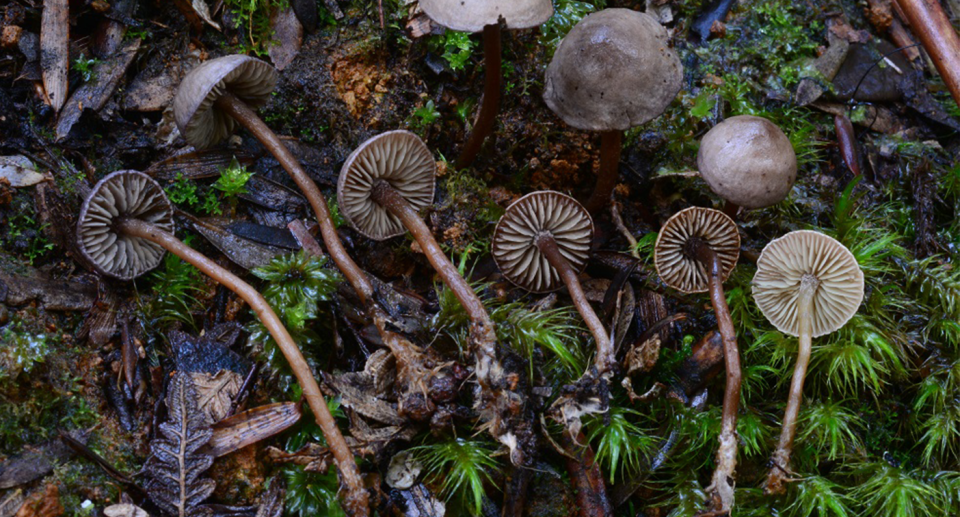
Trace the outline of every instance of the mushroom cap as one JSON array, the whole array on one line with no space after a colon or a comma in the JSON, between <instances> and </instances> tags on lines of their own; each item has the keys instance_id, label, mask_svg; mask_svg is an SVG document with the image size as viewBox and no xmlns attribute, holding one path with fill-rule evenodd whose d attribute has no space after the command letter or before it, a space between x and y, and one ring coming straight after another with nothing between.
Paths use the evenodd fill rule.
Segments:
<instances>
[{"instance_id":1,"label":"mushroom cap","mask_svg":"<svg viewBox=\"0 0 960 517\"><path fill-rule=\"evenodd\" d=\"M185 140L198 149L210 147L229 137L238 124L232 117L214 108L214 103L224 91L229 91L255 110L266 104L277 83L277 73L274 67L264 61L244 55L229 55L204 62L189 72L178 87L173 106L176 123Z\"/></svg>"},{"instance_id":2,"label":"mushroom cap","mask_svg":"<svg viewBox=\"0 0 960 517\"><path fill-rule=\"evenodd\" d=\"M627 9L613 8L589 14L574 26L559 45L546 71L543 97L548 106L569 125L579 129L596 131L625 130L645 123L663 113L680 90L683 76L682 66L677 55L668 45L668 33L652 16Z\"/></svg>"},{"instance_id":3,"label":"mushroom cap","mask_svg":"<svg viewBox=\"0 0 960 517\"><path fill-rule=\"evenodd\" d=\"M492 243L492 255L501 272L508 280L522 288L535 293L549 292L558 289L564 285L556 269L552 267L537 245L537 237L544 232L553 236L562 255L576 272L582 271L588 259L593 233L593 221L586 209L570 196L554 191L539 191L525 195L510 205L498 223Z\"/></svg>"},{"instance_id":4,"label":"mushroom cap","mask_svg":"<svg viewBox=\"0 0 960 517\"><path fill-rule=\"evenodd\" d=\"M432 20L455 31L480 32L486 25L497 24L500 17L504 18L506 26L511 29L521 29L537 26L547 21L553 15L553 6L550 0L420 0L419 5Z\"/></svg>"},{"instance_id":5,"label":"mushroom cap","mask_svg":"<svg viewBox=\"0 0 960 517\"><path fill-rule=\"evenodd\" d=\"M353 228L363 235L375 240L383 240L405 233L406 229L399 220L371 198L371 191L377 180L386 180L416 211L431 204L434 196L436 165L432 154L424 142L414 133L404 130L393 130L374 136L363 143L348 157L341 170L338 182L337 195L340 212Z\"/></svg>"},{"instance_id":6,"label":"mushroom cap","mask_svg":"<svg viewBox=\"0 0 960 517\"><path fill-rule=\"evenodd\" d=\"M699 237L718 255L721 265L721 277L724 282L728 278L738 261L740 249L740 236L735 222L723 212L708 208L690 207L675 214L665 223L658 236L655 246L655 266L660 277L665 284L683 293L693 293L704 292L709 289L709 276L706 265L685 253L685 245L691 237Z\"/></svg>"},{"instance_id":7,"label":"mushroom cap","mask_svg":"<svg viewBox=\"0 0 960 517\"><path fill-rule=\"evenodd\" d=\"M723 199L749 209L768 207L778 203L787 197L796 179L797 163L795 152L788 138L775 124L764 118L747 115L730 117L714 127L702 138L697 160L700 173L710 188Z\"/></svg>"},{"instance_id":8,"label":"mushroom cap","mask_svg":"<svg viewBox=\"0 0 960 517\"><path fill-rule=\"evenodd\" d=\"M820 280L812 303L812 336L818 337L835 331L843 326L857 311L864 295L864 277L856 259L850 251L834 238L815 231L800 230L791 232L770 242L763 250L757 262L757 271L752 281L754 298L763 315L780 331L793 336L799 335L797 305L801 280L806 275L811 275Z\"/></svg>"},{"instance_id":9,"label":"mushroom cap","mask_svg":"<svg viewBox=\"0 0 960 517\"><path fill-rule=\"evenodd\" d=\"M174 232L173 209L159 184L147 175L133 170L121 170L109 174L97 183L83 203L79 216L77 233L79 250L102 274L124 280L130 280L156 267L160 262L165 252L161 246L147 240L118 233L113 226L120 218L137 219L148 222L167 232Z\"/></svg>"}]
</instances>

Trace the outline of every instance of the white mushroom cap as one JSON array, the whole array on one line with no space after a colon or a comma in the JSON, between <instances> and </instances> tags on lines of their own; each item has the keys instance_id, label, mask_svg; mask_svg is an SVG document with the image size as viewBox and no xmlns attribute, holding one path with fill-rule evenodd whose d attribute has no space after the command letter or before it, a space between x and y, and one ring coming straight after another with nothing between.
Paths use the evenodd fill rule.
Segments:
<instances>
[{"instance_id":1,"label":"white mushroom cap","mask_svg":"<svg viewBox=\"0 0 960 517\"><path fill-rule=\"evenodd\" d=\"M724 213L713 209L697 207L690 207L679 212L668 220L659 233L655 246L655 266L663 282L672 288L684 293L706 292L709 288L709 277L707 266L686 252L685 247L690 238L699 238L719 257L721 265L721 277L724 281L729 277L739 258L740 246L739 232L734 221Z\"/></svg>"},{"instance_id":2,"label":"white mushroom cap","mask_svg":"<svg viewBox=\"0 0 960 517\"><path fill-rule=\"evenodd\" d=\"M652 16L627 9L616 8L604 10L587 15L563 39L546 71L543 97L548 106L569 125L579 129L598 131L625 130L645 123L662 114L680 90L683 76L682 66L676 53L669 47L667 32Z\"/></svg>"},{"instance_id":3,"label":"white mushroom cap","mask_svg":"<svg viewBox=\"0 0 960 517\"><path fill-rule=\"evenodd\" d=\"M700 174L711 189L723 199L749 209L768 207L778 203L787 197L796 179L797 163L795 152L788 138L775 124L764 118L746 115L730 117L712 128L702 139L697 160Z\"/></svg>"},{"instance_id":4,"label":"white mushroom cap","mask_svg":"<svg viewBox=\"0 0 960 517\"><path fill-rule=\"evenodd\" d=\"M458 31L481 32L486 25L497 24L500 17L504 18L506 26L511 29L520 29L534 27L546 22L553 15L553 7L550 0L420 0L419 5L432 20L448 28Z\"/></svg>"},{"instance_id":5,"label":"white mushroom cap","mask_svg":"<svg viewBox=\"0 0 960 517\"><path fill-rule=\"evenodd\" d=\"M132 237L118 233L113 226L117 221L124 218L146 221L168 232L173 232L174 228L172 217L173 210L161 187L149 176L135 170L123 170L109 174L96 184L82 206L79 217L77 234L80 251L102 274L124 280L132 279L156 267L166 251L158 244L136 237Z\"/></svg>"},{"instance_id":6,"label":"white mushroom cap","mask_svg":"<svg viewBox=\"0 0 960 517\"><path fill-rule=\"evenodd\" d=\"M377 180L386 180L416 211L430 204L434 198L436 163L425 143L416 134L403 130L396 130L383 133L367 140L348 157L341 170L338 183L337 195L340 212L354 229L373 240L382 240L405 233L406 229L397 218L371 199L371 190Z\"/></svg>"},{"instance_id":7,"label":"white mushroom cap","mask_svg":"<svg viewBox=\"0 0 960 517\"><path fill-rule=\"evenodd\" d=\"M496 228L492 245L492 255L501 272L508 280L522 288L535 293L549 292L558 289L564 285L556 269L552 267L535 242L540 234L549 233L555 240L560 252L574 270L582 271L588 259L593 232L593 222L588 212L572 197L553 191L538 191L526 195L511 204L501 218Z\"/></svg>"},{"instance_id":8,"label":"white mushroom cap","mask_svg":"<svg viewBox=\"0 0 960 517\"><path fill-rule=\"evenodd\" d=\"M812 336L817 337L830 333L842 327L857 311L864 295L864 276L853 254L837 240L816 231L802 230L791 232L770 242L763 250L757 262L758 268L753 280L753 295L763 315L779 330L794 337L799 335L797 305L801 280L806 274L815 277L819 282L812 304Z\"/></svg>"},{"instance_id":9,"label":"white mushroom cap","mask_svg":"<svg viewBox=\"0 0 960 517\"><path fill-rule=\"evenodd\" d=\"M230 55L206 61L189 72L178 89L173 106L176 123L185 140L196 148L201 149L215 145L232 135L237 123L233 118L214 107L214 103L224 91L230 91L254 110L266 104L277 83L277 73L273 66L261 60L242 55Z\"/></svg>"}]
</instances>

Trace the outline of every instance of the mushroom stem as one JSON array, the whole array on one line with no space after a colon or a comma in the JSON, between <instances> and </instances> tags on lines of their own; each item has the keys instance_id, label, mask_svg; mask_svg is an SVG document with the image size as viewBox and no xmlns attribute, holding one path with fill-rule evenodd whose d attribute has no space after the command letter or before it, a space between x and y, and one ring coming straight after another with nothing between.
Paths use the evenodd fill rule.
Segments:
<instances>
[{"instance_id":1,"label":"mushroom stem","mask_svg":"<svg viewBox=\"0 0 960 517\"><path fill-rule=\"evenodd\" d=\"M484 141L492 132L500 104L502 75L501 66L501 29L499 23L484 26L483 33L485 82L483 95L480 108L473 128L455 165L458 170L470 166L479 152Z\"/></svg>"},{"instance_id":2,"label":"mushroom stem","mask_svg":"<svg viewBox=\"0 0 960 517\"><path fill-rule=\"evenodd\" d=\"M334 226L325 197L316 185L310 178L295 157L276 135L249 106L230 92L225 92L216 100L216 106L232 117L250 132L278 161L291 177L307 198L313 209L318 221L322 238L327 250L334 262L357 293L362 303L366 304L373 295L373 287L365 274L347 253Z\"/></svg>"},{"instance_id":3,"label":"mushroom stem","mask_svg":"<svg viewBox=\"0 0 960 517\"><path fill-rule=\"evenodd\" d=\"M722 264L718 255L702 239L694 238L689 243L692 253L700 263L706 266L711 300L717 320L718 329L722 339L726 377L726 385L724 394L721 430L716 458L716 468L708 491L713 493L719 504L719 512L729 511L733 505L738 442L736 432L741 386L741 371L736 333L726 300L722 284Z\"/></svg>"},{"instance_id":4,"label":"mushroom stem","mask_svg":"<svg viewBox=\"0 0 960 517\"><path fill-rule=\"evenodd\" d=\"M597 182L594 191L584 206L590 213L597 213L609 204L612 193L616 185L619 175L619 164L622 146L622 131L602 131L601 136L600 163Z\"/></svg>"},{"instance_id":5,"label":"mushroom stem","mask_svg":"<svg viewBox=\"0 0 960 517\"><path fill-rule=\"evenodd\" d=\"M603 374L616 365L613 343L604 326L587 299L579 281L577 273L563 256L553 236L549 233L543 232L536 237L536 244L543 255L548 261L559 273L564 283L567 287L574 304L594 337L597 347L597 355L596 362L598 373Z\"/></svg>"},{"instance_id":6,"label":"mushroom stem","mask_svg":"<svg viewBox=\"0 0 960 517\"><path fill-rule=\"evenodd\" d=\"M116 223L116 231L127 235L141 238L157 244L184 260L238 295L250 306L274 339L287 360L295 377L303 390L303 395L312 411L329 445L347 492L343 502L345 510L351 515L368 515L368 495L364 489L353 455L330 413L320 388L298 346L264 297L253 287L167 232L145 221L129 218Z\"/></svg>"},{"instance_id":7,"label":"mushroom stem","mask_svg":"<svg viewBox=\"0 0 960 517\"><path fill-rule=\"evenodd\" d=\"M764 486L765 494L782 494L785 489L783 482L787 480L786 475L790 473L790 461L805 378L811 354L812 344L812 315L813 299L820 282L814 275L806 274L801 277L801 283L797 302L799 339L798 356L792 380L782 425L782 430L777 448L772 457L772 466Z\"/></svg>"},{"instance_id":8,"label":"mushroom stem","mask_svg":"<svg viewBox=\"0 0 960 517\"><path fill-rule=\"evenodd\" d=\"M427 259L462 305L471 321L470 333L477 356L477 377L485 384L490 378L491 368L497 364L495 352L496 336L493 323L479 298L442 250L429 229L413 207L388 182L378 179L371 190L371 198L389 212L400 220L420 246Z\"/></svg>"}]
</instances>

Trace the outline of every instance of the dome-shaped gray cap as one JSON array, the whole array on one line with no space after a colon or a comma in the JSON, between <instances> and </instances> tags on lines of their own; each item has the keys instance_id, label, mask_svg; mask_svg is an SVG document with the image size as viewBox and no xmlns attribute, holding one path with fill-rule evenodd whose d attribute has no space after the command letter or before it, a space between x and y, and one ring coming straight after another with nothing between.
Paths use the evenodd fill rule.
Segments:
<instances>
[{"instance_id":1,"label":"dome-shaped gray cap","mask_svg":"<svg viewBox=\"0 0 960 517\"><path fill-rule=\"evenodd\" d=\"M745 115L728 118L713 128L702 138L697 160L700 173L706 183L717 195L728 201L749 209L768 207L778 203L787 197L796 179L797 163L795 152L787 136L774 124L765 118Z\"/></svg>"},{"instance_id":2,"label":"dome-shaped gray cap","mask_svg":"<svg viewBox=\"0 0 960 517\"><path fill-rule=\"evenodd\" d=\"M685 248L690 238L699 238L718 256L721 266L721 277L725 282L738 262L740 250L740 239L737 227L733 220L722 212L713 209L697 207L691 207L678 212L665 223L658 236L655 246L655 266L662 281L669 286L683 293L706 292L709 288L709 277L706 266L688 254Z\"/></svg>"},{"instance_id":3,"label":"dome-shaped gray cap","mask_svg":"<svg viewBox=\"0 0 960 517\"><path fill-rule=\"evenodd\" d=\"M645 123L663 113L681 89L683 71L678 55L668 46L668 33L652 16L627 9L614 8L589 14L576 24L561 42L546 72L543 98L548 106L569 125L579 129L596 131L625 130Z\"/></svg>"},{"instance_id":4,"label":"dome-shaped gray cap","mask_svg":"<svg viewBox=\"0 0 960 517\"><path fill-rule=\"evenodd\" d=\"M511 204L498 222L492 245L492 255L504 277L524 289L537 293L553 291L563 286L562 278L536 245L539 234L549 233L554 239L560 252L574 270L582 271L588 259L593 232L593 222L586 209L570 196L554 191L538 191L526 195Z\"/></svg>"},{"instance_id":5,"label":"dome-shaped gray cap","mask_svg":"<svg viewBox=\"0 0 960 517\"><path fill-rule=\"evenodd\" d=\"M770 242L763 250L757 262L757 270L752 283L752 289L755 300L762 313L778 330L793 336L799 336L798 302L801 283L804 276L813 276L818 282L811 306L812 320L812 337L818 337L839 330L857 311L864 296L864 277L856 259L851 252L836 239L815 231L801 230L791 232Z\"/></svg>"},{"instance_id":6,"label":"dome-shaped gray cap","mask_svg":"<svg viewBox=\"0 0 960 517\"><path fill-rule=\"evenodd\" d=\"M382 240L405 233L406 229L397 218L371 199L371 191L377 180L386 180L416 211L432 203L435 186L436 163L426 144L416 135L406 130L395 130L383 133L367 140L348 157L341 170L338 182L337 196L340 212L356 231L372 239Z\"/></svg>"},{"instance_id":7,"label":"dome-shaped gray cap","mask_svg":"<svg viewBox=\"0 0 960 517\"><path fill-rule=\"evenodd\" d=\"M124 218L141 220L152 224L167 232L173 232L172 207L161 187L149 176L135 170L123 170L109 174L97 183L83 203L79 217L77 234L79 250L102 274L124 280L132 279L156 267L160 262L165 252L161 246L141 238L124 235L115 230L115 223Z\"/></svg>"},{"instance_id":8,"label":"dome-shaped gray cap","mask_svg":"<svg viewBox=\"0 0 960 517\"><path fill-rule=\"evenodd\" d=\"M277 73L273 66L261 60L242 55L230 55L206 61L189 72L179 87L173 103L175 120L181 133L187 142L200 150L217 144L230 136L238 123L233 118L217 109L213 104L224 91L229 91L254 110L266 104L277 83Z\"/></svg>"},{"instance_id":9,"label":"dome-shaped gray cap","mask_svg":"<svg viewBox=\"0 0 960 517\"><path fill-rule=\"evenodd\" d=\"M506 26L511 29L519 29L537 26L547 21L554 14L551 0L420 0L419 5L432 20L450 29L469 32L481 32L486 25L497 24L500 17L504 18Z\"/></svg>"}]
</instances>

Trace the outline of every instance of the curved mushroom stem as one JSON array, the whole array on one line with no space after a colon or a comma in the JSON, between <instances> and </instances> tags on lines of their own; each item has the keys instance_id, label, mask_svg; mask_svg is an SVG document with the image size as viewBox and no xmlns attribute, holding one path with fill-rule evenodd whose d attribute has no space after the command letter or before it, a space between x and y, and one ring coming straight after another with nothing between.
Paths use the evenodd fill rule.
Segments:
<instances>
[{"instance_id":1,"label":"curved mushroom stem","mask_svg":"<svg viewBox=\"0 0 960 517\"><path fill-rule=\"evenodd\" d=\"M613 342L609 336L603 324L588 301L577 276L577 273L563 256L558 247L554 238L550 233L545 232L539 234L536 239L536 244L548 261L560 274L562 280L567 287L574 304L594 337L597 347L596 363L599 375L609 371L616 365Z\"/></svg>"},{"instance_id":2,"label":"curved mushroom stem","mask_svg":"<svg viewBox=\"0 0 960 517\"><path fill-rule=\"evenodd\" d=\"M611 196L619 176L619 164L622 146L622 131L603 131L601 135L600 164L596 186L591 196L584 205L587 210L592 213L597 213L610 203Z\"/></svg>"},{"instance_id":3,"label":"curved mushroom stem","mask_svg":"<svg viewBox=\"0 0 960 517\"><path fill-rule=\"evenodd\" d=\"M343 500L344 509L351 515L364 516L369 514L368 494L364 489L354 457L328 408L320 388L299 348L279 318L261 294L251 286L202 254L191 248L171 234L149 223L135 219L127 219L117 223L116 230L124 234L145 239L155 243L194 266L203 273L237 294L250 306L274 339L287 360L295 377L302 388L304 396L329 445L347 492Z\"/></svg>"},{"instance_id":4,"label":"curved mushroom stem","mask_svg":"<svg viewBox=\"0 0 960 517\"><path fill-rule=\"evenodd\" d=\"M322 238L328 252L336 265L356 291L362 303L372 298L374 290L365 274L346 252L333 223L325 197L294 156L273 131L241 100L229 92L224 92L216 102L217 107L223 110L249 131L278 161L291 177L307 198L313 209L318 221Z\"/></svg>"},{"instance_id":5,"label":"curved mushroom stem","mask_svg":"<svg viewBox=\"0 0 960 517\"><path fill-rule=\"evenodd\" d=\"M730 511L734 503L735 474L738 443L736 431L740 398L741 382L741 371L736 333L722 287L722 266L718 255L702 239L692 239L688 244L693 255L706 267L709 278L709 291L723 345L726 379L721 427L716 458L716 465L711 484L708 489L715 506L720 514Z\"/></svg>"},{"instance_id":6,"label":"curved mushroom stem","mask_svg":"<svg viewBox=\"0 0 960 517\"><path fill-rule=\"evenodd\" d=\"M480 108L473 128L455 165L458 170L470 166L479 152L484 141L492 132L500 104L502 75L501 66L501 29L499 23L484 26L483 33L485 82L483 95Z\"/></svg>"},{"instance_id":7,"label":"curved mushroom stem","mask_svg":"<svg viewBox=\"0 0 960 517\"><path fill-rule=\"evenodd\" d=\"M782 494L785 490L784 482L790 480L786 477L790 474L790 461L805 377L810 358L812 346L812 308L814 295L820 283L816 277L806 273L802 278L797 302L799 335L798 357L791 383L789 395L782 426L782 430L777 448L772 457L773 465L764 484L764 492L769 495Z\"/></svg>"},{"instance_id":8,"label":"curved mushroom stem","mask_svg":"<svg viewBox=\"0 0 960 517\"><path fill-rule=\"evenodd\" d=\"M427 259L462 305L471 321L470 337L477 359L477 378L485 385L492 379L500 379L499 364L496 359L496 335L493 323L479 298L442 250L429 229L412 206L385 180L377 180L371 191L371 198L400 220L420 246Z\"/></svg>"}]
</instances>

